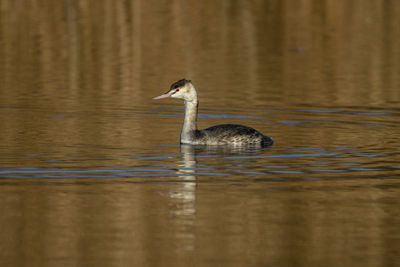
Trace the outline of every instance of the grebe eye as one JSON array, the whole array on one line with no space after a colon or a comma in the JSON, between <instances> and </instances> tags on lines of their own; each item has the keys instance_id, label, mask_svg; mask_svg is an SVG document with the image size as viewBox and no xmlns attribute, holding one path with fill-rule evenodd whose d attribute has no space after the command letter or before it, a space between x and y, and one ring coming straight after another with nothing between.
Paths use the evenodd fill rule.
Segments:
<instances>
[{"instance_id":1,"label":"grebe eye","mask_svg":"<svg viewBox=\"0 0 400 267\"><path fill-rule=\"evenodd\" d=\"M178 90L177 88L175 92L179 92L179 88Z\"/></svg>"}]
</instances>

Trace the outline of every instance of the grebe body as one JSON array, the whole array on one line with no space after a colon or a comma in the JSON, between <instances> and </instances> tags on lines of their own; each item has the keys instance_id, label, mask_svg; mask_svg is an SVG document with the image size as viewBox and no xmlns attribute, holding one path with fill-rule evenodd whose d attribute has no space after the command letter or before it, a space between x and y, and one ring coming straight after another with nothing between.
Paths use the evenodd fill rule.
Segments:
<instances>
[{"instance_id":1,"label":"grebe body","mask_svg":"<svg viewBox=\"0 0 400 267\"><path fill-rule=\"evenodd\" d=\"M253 128L241 125L233 124L225 124L213 126L203 130L197 130L197 122L198 102L196 90L190 80L182 79L172 84L169 91L164 94L152 99L175 98L184 100L185 108L185 112L183 125L180 138L180 143L184 144L205 145L255 145L265 147L273 144L273 140L269 137L264 135Z\"/></svg>"}]
</instances>

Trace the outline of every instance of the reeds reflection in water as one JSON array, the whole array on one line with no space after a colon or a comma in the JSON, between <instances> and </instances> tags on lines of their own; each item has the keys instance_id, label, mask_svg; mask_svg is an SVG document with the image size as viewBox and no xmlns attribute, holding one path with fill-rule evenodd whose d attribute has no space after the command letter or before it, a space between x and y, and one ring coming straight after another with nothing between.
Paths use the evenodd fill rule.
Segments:
<instances>
[{"instance_id":1,"label":"reeds reflection in water","mask_svg":"<svg viewBox=\"0 0 400 267\"><path fill-rule=\"evenodd\" d=\"M277 265L281 266L308 265L393 266L398 265L399 149L400 59L400 6L397 1L175 1L42 1L30 0L22 1L0 0L0 178L2 201L0 217L2 248L1 266L93 265L98 266L129 265ZM250 125L273 138L276 144L268 149L178 146L183 113L181 102L155 103L150 99L168 88L171 83L183 77L196 82L200 100L199 129L226 122Z\"/></svg>"}]
</instances>

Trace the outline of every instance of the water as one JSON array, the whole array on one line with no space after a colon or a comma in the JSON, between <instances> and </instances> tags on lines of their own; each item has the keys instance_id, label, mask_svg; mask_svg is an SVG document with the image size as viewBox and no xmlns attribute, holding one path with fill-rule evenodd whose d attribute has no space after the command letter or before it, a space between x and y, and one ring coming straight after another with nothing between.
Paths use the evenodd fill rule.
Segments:
<instances>
[{"instance_id":1,"label":"water","mask_svg":"<svg viewBox=\"0 0 400 267\"><path fill-rule=\"evenodd\" d=\"M351 5L346 1L331 3L315 3L311 1L250 3L246 1L213 3L201 2L188 7L182 2L158 4L140 1L122 2L109 7L106 2L89 8L87 1L46 4L44 9L29 1L31 8L15 7L18 12L5 12L12 7L11 1L1 1L0 56L0 192L2 201L0 219L2 228L0 261L3 266L180 266L194 265L273 266L394 266L399 264L400 145L399 42L399 5L394 2L355 3ZM198 125L202 128L224 123L236 123L252 126L275 140L274 146L262 149L229 147L179 146L179 137L183 116L183 104L171 99L152 101L153 97L165 92L171 83L184 77L191 79L198 90L200 104ZM15 20L22 13L24 19Z\"/></svg>"}]
</instances>

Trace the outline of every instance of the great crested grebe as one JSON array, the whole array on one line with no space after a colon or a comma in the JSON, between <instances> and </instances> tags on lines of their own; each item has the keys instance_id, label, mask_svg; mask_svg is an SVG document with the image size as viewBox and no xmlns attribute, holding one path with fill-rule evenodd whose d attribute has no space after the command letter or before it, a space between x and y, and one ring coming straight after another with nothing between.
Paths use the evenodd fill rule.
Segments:
<instances>
[{"instance_id":1,"label":"great crested grebe","mask_svg":"<svg viewBox=\"0 0 400 267\"><path fill-rule=\"evenodd\" d=\"M181 79L171 85L170 90L164 94L153 98L154 99L161 99L170 97L184 100L185 108L185 112L183 125L180 138L180 144L207 145L227 145L231 144L236 145L248 145L269 146L273 144L273 140L269 137L264 135L253 128L241 125L233 124L226 124L218 125L202 130L197 130L197 122L198 102L197 93L191 81L185 79Z\"/></svg>"}]
</instances>

